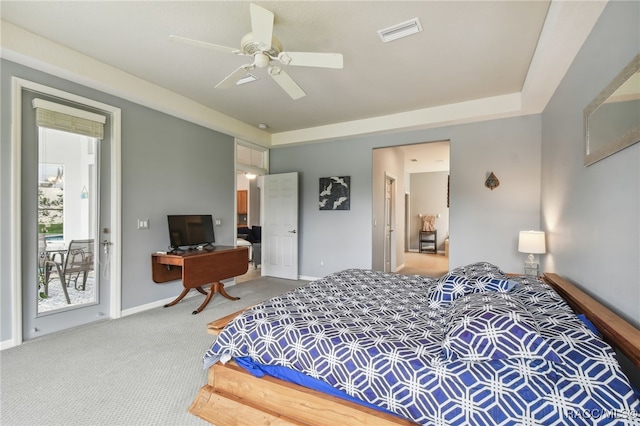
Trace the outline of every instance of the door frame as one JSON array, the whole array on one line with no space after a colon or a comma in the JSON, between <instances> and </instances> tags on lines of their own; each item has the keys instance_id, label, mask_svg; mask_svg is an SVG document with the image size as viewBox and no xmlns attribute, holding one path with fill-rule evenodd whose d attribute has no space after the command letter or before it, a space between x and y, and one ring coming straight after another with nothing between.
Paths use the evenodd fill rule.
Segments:
<instances>
[{"instance_id":1,"label":"door frame","mask_svg":"<svg viewBox=\"0 0 640 426\"><path fill-rule=\"evenodd\" d=\"M235 169L234 190L234 198L233 202L234 208L234 246L237 246L237 239L238 217L237 202L238 180L237 175L242 172L255 174L258 188L260 189L259 214L259 222L262 227L263 223L263 207L261 180L262 176L269 174L269 148L243 140L238 138L234 138L234 159ZM242 163L238 158L238 146L242 146L262 153L262 163L260 166ZM250 200L249 203L249 210L247 216L247 225L250 224L251 215ZM238 280L233 277L234 283ZM263 271L261 267L261 276ZM249 193L249 199L251 198Z\"/></svg>"},{"instance_id":2,"label":"door frame","mask_svg":"<svg viewBox=\"0 0 640 426\"><path fill-rule=\"evenodd\" d=\"M384 206L383 229L384 227L383 239L383 249L382 253L383 257L383 271L388 272L396 272L397 264L397 247L395 234L396 218L397 186L397 180L396 176L386 171L385 170L384 175L383 195ZM387 182L389 182L391 195L391 199L388 213L386 207ZM387 240L386 230L387 222L390 222L389 239ZM387 260L387 253L389 253L389 271L385 271Z\"/></svg>"},{"instance_id":3,"label":"door frame","mask_svg":"<svg viewBox=\"0 0 640 426\"><path fill-rule=\"evenodd\" d=\"M22 230L21 210L22 190L21 174L22 118L22 90L30 90L96 108L110 116L111 147L109 160L111 167L110 184L111 182L110 231L111 245L110 249L111 255L109 272L110 276L110 296L109 317L113 319L121 317L121 152L121 112L120 108L17 77L12 77L11 103L12 125L11 131L12 171L11 175L10 218L11 227L10 240L10 277L12 284L12 332L11 347L23 344L22 295L22 244L21 240Z\"/></svg>"}]
</instances>

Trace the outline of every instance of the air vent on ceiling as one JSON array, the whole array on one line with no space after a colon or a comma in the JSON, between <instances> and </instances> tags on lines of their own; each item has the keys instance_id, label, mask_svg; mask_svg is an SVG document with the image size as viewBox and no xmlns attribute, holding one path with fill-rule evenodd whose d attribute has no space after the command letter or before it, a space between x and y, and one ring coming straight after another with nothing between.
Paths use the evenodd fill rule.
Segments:
<instances>
[{"instance_id":1,"label":"air vent on ceiling","mask_svg":"<svg viewBox=\"0 0 640 426\"><path fill-rule=\"evenodd\" d=\"M415 18L410 20L382 30L378 30L378 33L383 42L388 42L414 34L422 31L422 27L419 18Z\"/></svg>"},{"instance_id":2,"label":"air vent on ceiling","mask_svg":"<svg viewBox=\"0 0 640 426\"><path fill-rule=\"evenodd\" d=\"M250 73L247 73L247 74L236 82L236 85L240 85L252 82L257 81L259 78L254 75Z\"/></svg>"}]
</instances>

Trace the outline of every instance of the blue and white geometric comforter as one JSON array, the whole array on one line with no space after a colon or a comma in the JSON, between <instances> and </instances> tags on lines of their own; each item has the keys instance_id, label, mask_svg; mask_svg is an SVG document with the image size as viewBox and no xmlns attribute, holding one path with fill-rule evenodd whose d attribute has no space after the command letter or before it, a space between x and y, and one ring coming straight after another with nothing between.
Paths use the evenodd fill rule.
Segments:
<instances>
[{"instance_id":1,"label":"blue and white geometric comforter","mask_svg":"<svg viewBox=\"0 0 640 426\"><path fill-rule=\"evenodd\" d=\"M438 425L567 425L640 424L640 403L619 367L612 349L581 322L558 294L541 280L508 277L495 266L487 263L478 263L452 271L438 280L358 269L345 270L315 281L304 287L272 299L245 312L227 326L204 357L205 366L213 365L223 357L250 357L260 364L284 366L321 380L353 396L421 424Z\"/></svg>"}]
</instances>

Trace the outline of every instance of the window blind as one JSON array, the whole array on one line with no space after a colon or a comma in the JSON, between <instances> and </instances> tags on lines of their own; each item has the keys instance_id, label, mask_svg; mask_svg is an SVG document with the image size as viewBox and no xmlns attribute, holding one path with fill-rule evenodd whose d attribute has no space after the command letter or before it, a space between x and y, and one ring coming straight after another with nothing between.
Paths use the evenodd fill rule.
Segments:
<instances>
[{"instance_id":1,"label":"window blind","mask_svg":"<svg viewBox=\"0 0 640 426\"><path fill-rule=\"evenodd\" d=\"M40 127L49 128L101 139L104 137L104 125L106 122L106 116L60 104L37 98L33 100L33 104L36 114L36 124Z\"/></svg>"}]
</instances>

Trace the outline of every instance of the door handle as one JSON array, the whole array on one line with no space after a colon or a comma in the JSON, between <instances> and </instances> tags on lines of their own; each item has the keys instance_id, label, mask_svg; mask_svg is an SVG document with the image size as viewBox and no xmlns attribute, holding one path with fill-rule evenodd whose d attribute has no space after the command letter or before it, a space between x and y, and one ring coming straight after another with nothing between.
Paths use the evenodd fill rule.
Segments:
<instances>
[{"instance_id":1,"label":"door handle","mask_svg":"<svg viewBox=\"0 0 640 426\"><path fill-rule=\"evenodd\" d=\"M110 241L105 239L100 243L103 247L104 252L105 254L109 254L109 251L112 244Z\"/></svg>"},{"instance_id":2,"label":"door handle","mask_svg":"<svg viewBox=\"0 0 640 426\"><path fill-rule=\"evenodd\" d=\"M296 230L291 230L293 231L289 231L287 232L295 234L296 232Z\"/></svg>"}]
</instances>

